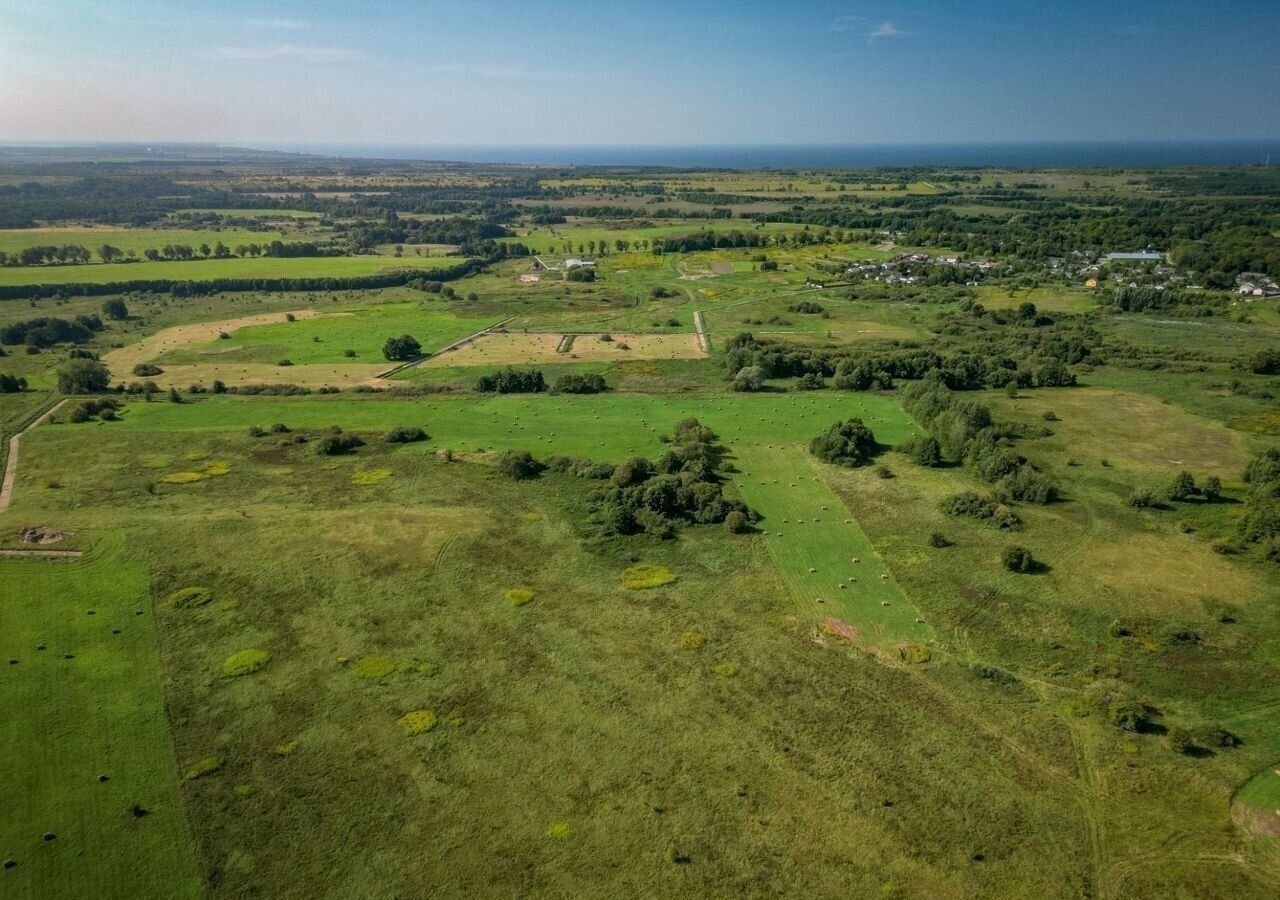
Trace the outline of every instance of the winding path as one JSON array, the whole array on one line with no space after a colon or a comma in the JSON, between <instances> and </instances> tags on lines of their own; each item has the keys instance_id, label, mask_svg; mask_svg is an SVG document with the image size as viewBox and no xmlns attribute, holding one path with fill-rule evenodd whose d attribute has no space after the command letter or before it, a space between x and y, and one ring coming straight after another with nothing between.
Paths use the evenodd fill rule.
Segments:
<instances>
[{"instance_id":1,"label":"winding path","mask_svg":"<svg viewBox=\"0 0 1280 900\"><path fill-rule=\"evenodd\" d=\"M8 454L2 484L0 484L0 512L6 511L11 503L19 458L20 438L48 419L51 415L68 402L66 398L58 402L36 418L24 428L9 439Z\"/></svg>"}]
</instances>

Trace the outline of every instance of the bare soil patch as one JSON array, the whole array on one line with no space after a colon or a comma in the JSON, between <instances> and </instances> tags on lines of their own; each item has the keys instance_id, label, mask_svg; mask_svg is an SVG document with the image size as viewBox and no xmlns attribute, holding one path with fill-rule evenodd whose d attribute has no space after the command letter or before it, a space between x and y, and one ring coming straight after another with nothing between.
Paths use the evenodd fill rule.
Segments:
<instances>
[{"instance_id":1,"label":"bare soil patch","mask_svg":"<svg viewBox=\"0 0 1280 900\"><path fill-rule=\"evenodd\" d=\"M69 536L66 532L61 531L50 526L32 526L22 529L20 536L23 543L45 545L61 542Z\"/></svg>"}]
</instances>

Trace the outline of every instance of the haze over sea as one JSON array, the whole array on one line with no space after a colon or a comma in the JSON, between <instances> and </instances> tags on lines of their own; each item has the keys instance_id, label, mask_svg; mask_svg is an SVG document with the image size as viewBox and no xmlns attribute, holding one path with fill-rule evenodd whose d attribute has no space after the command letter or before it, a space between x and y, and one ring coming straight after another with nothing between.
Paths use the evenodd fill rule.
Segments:
<instances>
[{"instance_id":1,"label":"haze over sea","mask_svg":"<svg viewBox=\"0 0 1280 900\"><path fill-rule=\"evenodd\" d=\"M1280 166L1280 138L1227 141L1131 141L998 143L837 145L572 146L351 144L341 143L246 143L248 147L334 156L410 160L442 160L484 163L701 167L754 169L763 168L854 168L892 166L1088 167L1268 164L1271 159Z\"/></svg>"}]
</instances>

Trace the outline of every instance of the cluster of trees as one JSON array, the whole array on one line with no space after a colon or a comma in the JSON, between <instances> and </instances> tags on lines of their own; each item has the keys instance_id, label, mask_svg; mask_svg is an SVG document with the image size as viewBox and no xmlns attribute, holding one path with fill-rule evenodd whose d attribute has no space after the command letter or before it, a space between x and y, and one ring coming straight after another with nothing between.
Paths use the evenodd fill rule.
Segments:
<instances>
[{"instance_id":1,"label":"cluster of trees","mask_svg":"<svg viewBox=\"0 0 1280 900\"><path fill-rule=\"evenodd\" d=\"M75 244L31 246L12 253L0 250L0 266L31 266L49 264L77 264L90 262L93 254L85 247Z\"/></svg>"},{"instance_id":2,"label":"cluster of trees","mask_svg":"<svg viewBox=\"0 0 1280 900\"><path fill-rule=\"evenodd\" d=\"M27 390L28 385L25 377L19 376L15 376L4 373L0 373L0 393L19 393Z\"/></svg>"},{"instance_id":3,"label":"cluster of trees","mask_svg":"<svg viewBox=\"0 0 1280 900\"><path fill-rule=\"evenodd\" d=\"M608 389L604 376L597 374L576 374L570 373L559 376L551 388L552 393L581 394L594 394L603 392Z\"/></svg>"},{"instance_id":4,"label":"cluster of trees","mask_svg":"<svg viewBox=\"0 0 1280 900\"><path fill-rule=\"evenodd\" d=\"M1244 515L1240 519L1238 527L1240 536L1247 541L1257 543L1268 542L1268 558L1280 563L1280 449L1270 448L1260 456L1251 461L1242 476L1249 487Z\"/></svg>"},{"instance_id":5,"label":"cluster of trees","mask_svg":"<svg viewBox=\"0 0 1280 900\"><path fill-rule=\"evenodd\" d=\"M847 421L834 423L825 434L815 437L810 441L809 450L817 458L830 463L847 467L856 467L868 463L879 450L879 446L870 428L859 418L852 418Z\"/></svg>"},{"instance_id":6,"label":"cluster of trees","mask_svg":"<svg viewBox=\"0 0 1280 900\"><path fill-rule=\"evenodd\" d=\"M108 390L110 383L110 373L105 365L95 359L71 359L58 372L57 382L59 392L65 394L80 394L101 393Z\"/></svg>"},{"instance_id":7,"label":"cluster of trees","mask_svg":"<svg viewBox=\"0 0 1280 900\"><path fill-rule=\"evenodd\" d=\"M86 341L103 328L103 322L98 315L77 315L73 321L57 317L39 317L12 323L0 329L0 344L11 345L25 344L35 347L47 347L62 343L80 343Z\"/></svg>"},{"instance_id":8,"label":"cluster of trees","mask_svg":"<svg viewBox=\"0 0 1280 900\"><path fill-rule=\"evenodd\" d=\"M1059 495L1058 487L1050 477L1037 469L1008 446L1011 433L997 426L989 410L985 405L958 397L934 374L904 388L901 393L903 408L927 429L936 444L909 445L904 449L917 461L935 465L945 462L963 462L977 477L993 486L993 494L1002 502L1020 501L1044 504L1054 501Z\"/></svg>"},{"instance_id":9,"label":"cluster of trees","mask_svg":"<svg viewBox=\"0 0 1280 900\"><path fill-rule=\"evenodd\" d=\"M167 244L159 248L147 248L141 254L147 261L207 259L211 258L224 259L234 257L311 257L324 255L326 251L316 244L309 242L285 242L274 240L269 243L238 244L233 250L220 241L211 246L206 243L197 245ZM28 247L14 253L0 252L0 266L28 266L90 263L95 253L80 245L69 244ZM138 260L137 252L124 250L110 244L103 244L95 252L104 263Z\"/></svg>"},{"instance_id":10,"label":"cluster of trees","mask_svg":"<svg viewBox=\"0 0 1280 900\"><path fill-rule=\"evenodd\" d=\"M546 383L542 370L517 370L509 366L497 372L481 376L476 382L475 389L483 393L537 393L546 390Z\"/></svg>"},{"instance_id":11,"label":"cluster of trees","mask_svg":"<svg viewBox=\"0 0 1280 900\"><path fill-rule=\"evenodd\" d=\"M472 248L511 234L506 228L492 221L458 216L436 219L402 218L390 209L380 221L361 221L346 227L346 235L354 250L369 250L379 245L394 244L449 244Z\"/></svg>"},{"instance_id":12,"label":"cluster of trees","mask_svg":"<svg viewBox=\"0 0 1280 900\"><path fill-rule=\"evenodd\" d=\"M715 434L692 417L677 424L673 435L663 437L671 448L655 463L643 457L632 458L614 468L606 485L593 495L593 519L602 535L630 535L642 532L659 537L672 537L681 525L725 523L732 532L746 531L759 516L742 502L725 498L719 473L723 452L715 442Z\"/></svg>"}]
</instances>

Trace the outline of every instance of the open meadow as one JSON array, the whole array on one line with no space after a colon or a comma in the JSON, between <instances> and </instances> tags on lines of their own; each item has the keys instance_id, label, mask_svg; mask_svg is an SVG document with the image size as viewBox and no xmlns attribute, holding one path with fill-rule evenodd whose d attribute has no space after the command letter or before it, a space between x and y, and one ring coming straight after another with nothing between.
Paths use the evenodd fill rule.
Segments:
<instances>
[{"instance_id":1,"label":"open meadow","mask_svg":"<svg viewBox=\"0 0 1280 900\"><path fill-rule=\"evenodd\" d=\"M324 233L333 256L0 267L0 284L47 287L0 303L0 719L8 727L0 755L0 896L22 898L505 897L1274 898L1280 888L1280 319L1273 303L1232 293L1235 271L1176 262L1217 251L1212 235L1169 251L1174 276L1228 287L1186 291L1152 261L1121 270L1094 236L1132 227L1120 249L1145 246L1213 209L1237 241L1266 214L1266 172L907 169L734 171L323 160L244 152L215 164L114 163L174 178L135 201L158 229L132 228L88 202L74 221L32 204L34 228L4 231L0 249L148 233L153 241ZM1051 267L1028 222L1049 222L1081 251ZM277 232L170 228L200 212L259 222ZM338 290L239 284L222 279L347 279ZM154 280L165 289L114 294L55 286ZM1257 203L1216 202L1200 180L1218 177ZM58 170L10 163L14 179L67 178Z\"/></svg>"}]
</instances>

